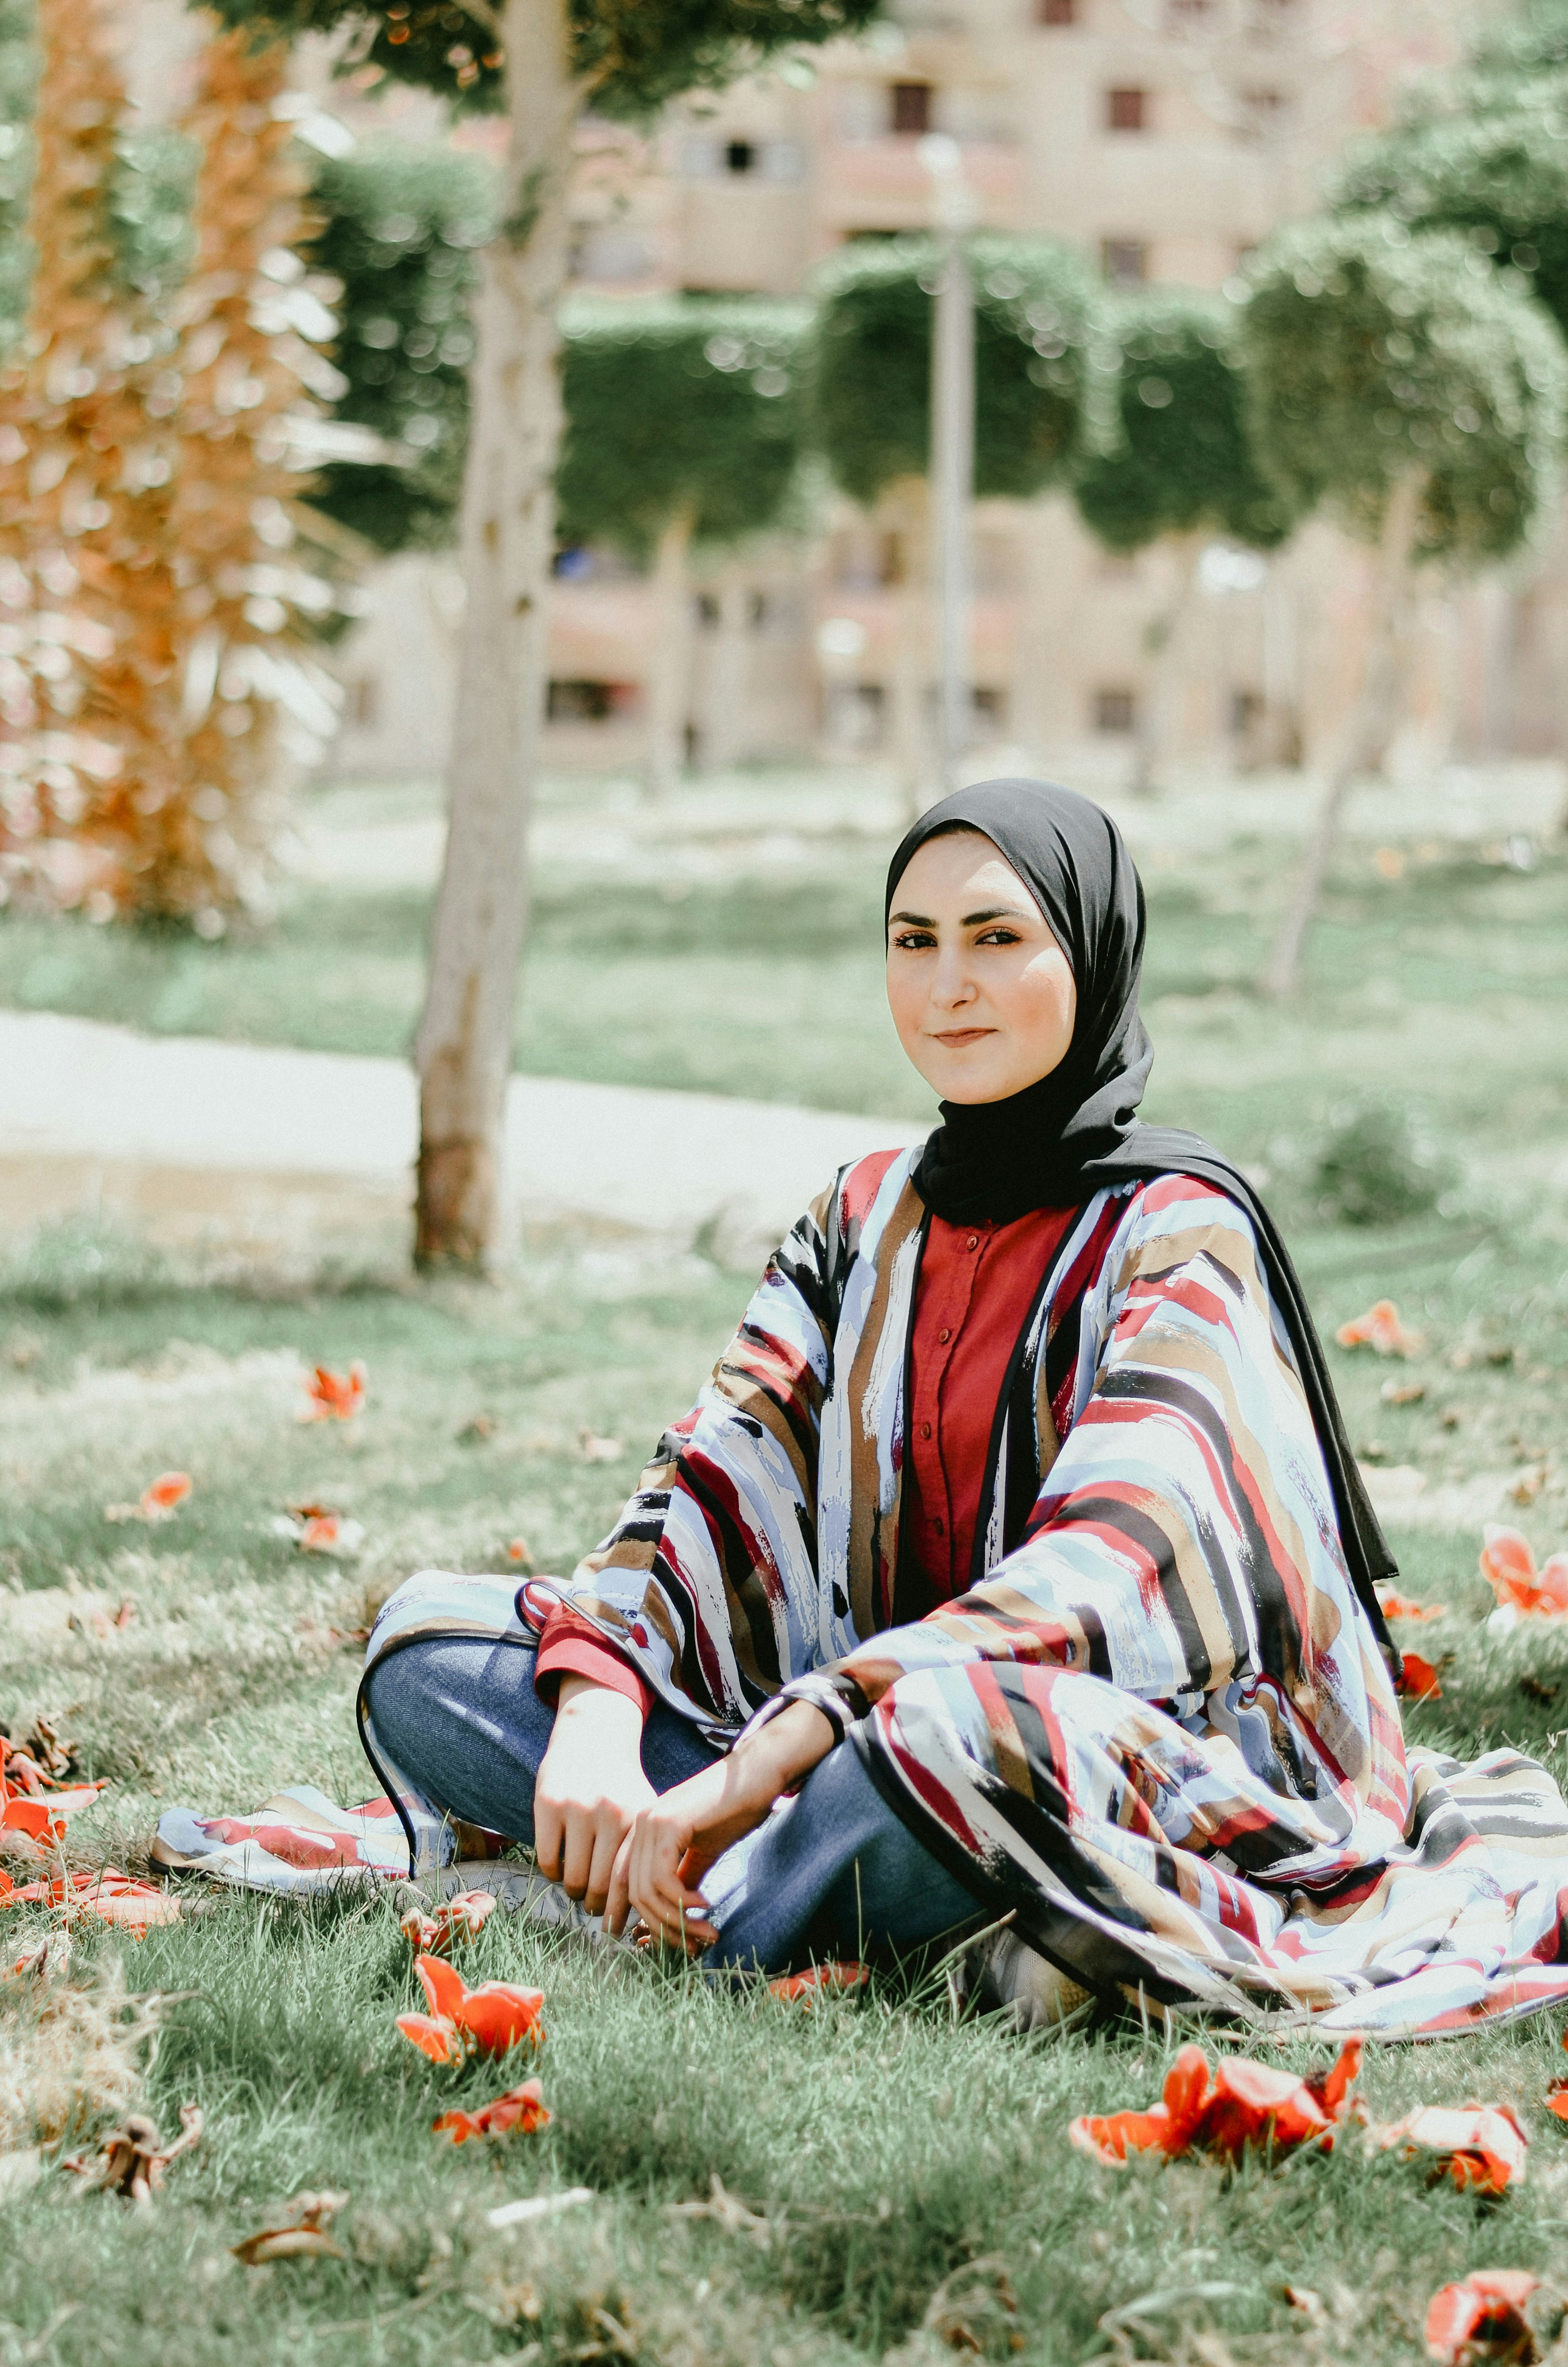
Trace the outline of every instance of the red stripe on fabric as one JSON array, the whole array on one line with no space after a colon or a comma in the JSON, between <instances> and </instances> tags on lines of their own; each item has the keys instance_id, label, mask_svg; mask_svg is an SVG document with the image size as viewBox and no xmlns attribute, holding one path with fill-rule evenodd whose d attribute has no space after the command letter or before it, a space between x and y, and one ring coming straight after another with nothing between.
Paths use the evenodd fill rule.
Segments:
<instances>
[{"instance_id":1,"label":"red stripe on fabric","mask_svg":"<svg viewBox=\"0 0 1568 2367\"><path fill-rule=\"evenodd\" d=\"M902 1149L872 1153L855 1162L845 1176L840 1192L840 1202L844 1221L848 1225L863 1223L889 1171L904 1153Z\"/></svg>"},{"instance_id":2,"label":"red stripe on fabric","mask_svg":"<svg viewBox=\"0 0 1568 2367\"><path fill-rule=\"evenodd\" d=\"M1196 1198L1219 1202L1228 1206L1236 1206L1224 1192L1207 1181L1183 1174L1166 1174L1143 1185L1141 1206L1153 1213L1159 1213L1179 1203Z\"/></svg>"},{"instance_id":3,"label":"red stripe on fabric","mask_svg":"<svg viewBox=\"0 0 1568 2367\"><path fill-rule=\"evenodd\" d=\"M975 1858L983 1861L986 1853L983 1842L971 1828L956 1796L939 1783L901 1740L898 1734L896 1705L891 1692L877 1706L875 1714L883 1727L883 1742L907 1787L952 1838L957 1840Z\"/></svg>"},{"instance_id":4,"label":"red stripe on fabric","mask_svg":"<svg viewBox=\"0 0 1568 2367\"><path fill-rule=\"evenodd\" d=\"M568 1605L557 1603L546 1624L536 1658L535 1690L541 1701L553 1707L558 1700L561 1677L569 1674L581 1676L635 1703L645 1723L656 1696L641 1673L625 1655Z\"/></svg>"}]
</instances>

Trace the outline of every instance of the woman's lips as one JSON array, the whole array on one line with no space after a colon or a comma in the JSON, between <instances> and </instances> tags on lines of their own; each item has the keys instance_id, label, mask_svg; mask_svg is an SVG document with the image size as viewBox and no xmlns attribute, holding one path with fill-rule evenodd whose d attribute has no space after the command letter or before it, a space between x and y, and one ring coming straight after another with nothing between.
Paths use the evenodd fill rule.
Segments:
<instances>
[{"instance_id":1,"label":"woman's lips","mask_svg":"<svg viewBox=\"0 0 1568 2367\"><path fill-rule=\"evenodd\" d=\"M983 1039L995 1031L987 1028L972 1028L945 1032L933 1032L937 1041L950 1048L959 1048Z\"/></svg>"}]
</instances>

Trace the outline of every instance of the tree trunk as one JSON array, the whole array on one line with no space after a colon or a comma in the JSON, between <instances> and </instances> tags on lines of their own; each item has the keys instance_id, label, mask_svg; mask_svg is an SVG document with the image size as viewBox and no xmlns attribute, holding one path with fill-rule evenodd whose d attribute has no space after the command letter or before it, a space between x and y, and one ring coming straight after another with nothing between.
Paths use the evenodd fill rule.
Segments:
<instances>
[{"instance_id":1,"label":"tree trunk","mask_svg":"<svg viewBox=\"0 0 1568 2367\"><path fill-rule=\"evenodd\" d=\"M747 629L750 592L744 574L738 568L727 568L716 587L717 617L707 674L699 749L702 770L709 774L727 769L736 763L744 745L748 661Z\"/></svg>"},{"instance_id":2,"label":"tree trunk","mask_svg":"<svg viewBox=\"0 0 1568 2367\"><path fill-rule=\"evenodd\" d=\"M677 787L684 763L691 684L692 633L691 597L687 564L693 527L692 509L684 506L668 520L659 536L653 575L656 624L653 672L648 686L647 779L655 798L668 795Z\"/></svg>"},{"instance_id":3,"label":"tree trunk","mask_svg":"<svg viewBox=\"0 0 1568 2367\"><path fill-rule=\"evenodd\" d=\"M923 479L903 481L888 507L899 538L900 571L896 587L895 633L889 737L898 778L912 820L918 817L936 793L933 740L926 695L930 609L928 586L930 527L928 493Z\"/></svg>"},{"instance_id":4,"label":"tree trunk","mask_svg":"<svg viewBox=\"0 0 1568 2367\"><path fill-rule=\"evenodd\" d=\"M577 92L570 74L566 0L507 0L504 23L511 120L502 227L483 257L472 431L462 506L460 553L468 593L461 636L445 864L432 925L427 993L415 1049L422 1095L415 1253L420 1262L482 1263L498 1245L504 1122L520 956L526 929L528 826L540 746L547 665L546 606L553 549L553 481L561 428L556 311L567 268L567 194Z\"/></svg>"},{"instance_id":5,"label":"tree trunk","mask_svg":"<svg viewBox=\"0 0 1568 2367\"><path fill-rule=\"evenodd\" d=\"M1179 663L1183 653L1184 631L1197 583L1199 562L1208 537L1199 533L1172 538L1176 581L1169 599L1146 629L1143 644L1151 660L1146 692L1138 718L1131 788L1136 795L1155 795L1171 733L1171 722L1180 686Z\"/></svg>"},{"instance_id":6,"label":"tree trunk","mask_svg":"<svg viewBox=\"0 0 1568 2367\"><path fill-rule=\"evenodd\" d=\"M1412 470L1392 490L1384 517L1376 584L1376 602L1360 691L1320 804L1293 898L1280 927L1261 983L1266 994L1283 1001L1296 991L1302 946L1328 874L1346 795L1356 778L1376 769L1384 757L1398 718L1403 674L1403 643L1410 587L1410 562L1425 486L1424 474Z\"/></svg>"}]
</instances>

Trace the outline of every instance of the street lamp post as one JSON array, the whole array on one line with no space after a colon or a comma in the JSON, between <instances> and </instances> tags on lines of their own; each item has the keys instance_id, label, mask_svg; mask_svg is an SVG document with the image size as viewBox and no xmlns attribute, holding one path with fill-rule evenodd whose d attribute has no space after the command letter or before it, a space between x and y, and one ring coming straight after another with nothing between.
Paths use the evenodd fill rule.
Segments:
<instances>
[{"instance_id":1,"label":"street lamp post","mask_svg":"<svg viewBox=\"0 0 1568 2367\"><path fill-rule=\"evenodd\" d=\"M919 153L932 182L932 216L939 250L932 343L930 481L935 515L935 566L940 772L944 791L955 787L970 742L971 719L971 642L972 589L971 543L975 416L974 296L965 239L977 219L974 198L964 179L959 143L948 135L934 132L922 139Z\"/></svg>"}]
</instances>

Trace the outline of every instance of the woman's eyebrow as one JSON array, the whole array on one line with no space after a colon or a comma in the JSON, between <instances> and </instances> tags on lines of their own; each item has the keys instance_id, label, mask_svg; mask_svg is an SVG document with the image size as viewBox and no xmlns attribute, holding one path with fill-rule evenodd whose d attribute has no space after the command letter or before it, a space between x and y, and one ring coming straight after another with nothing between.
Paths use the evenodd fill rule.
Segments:
<instances>
[{"instance_id":1,"label":"woman's eyebrow","mask_svg":"<svg viewBox=\"0 0 1568 2367\"><path fill-rule=\"evenodd\" d=\"M1002 906L990 908L965 915L960 924L965 927L978 926L1003 917L1024 919L1030 917L1022 908Z\"/></svg>"},{"instance_id":2,"label":"woman's eyebrow","mask_svg":"<svg viewBox=\"0 0 1568 2367\"><path fill-rule=\"evenodd\" d=\"M899 911L890 914L889 919L890 925L893 923L912 925L927 928L935 927L936 923L929 917L904 911Z\"/></svg>"}]
</instances>

